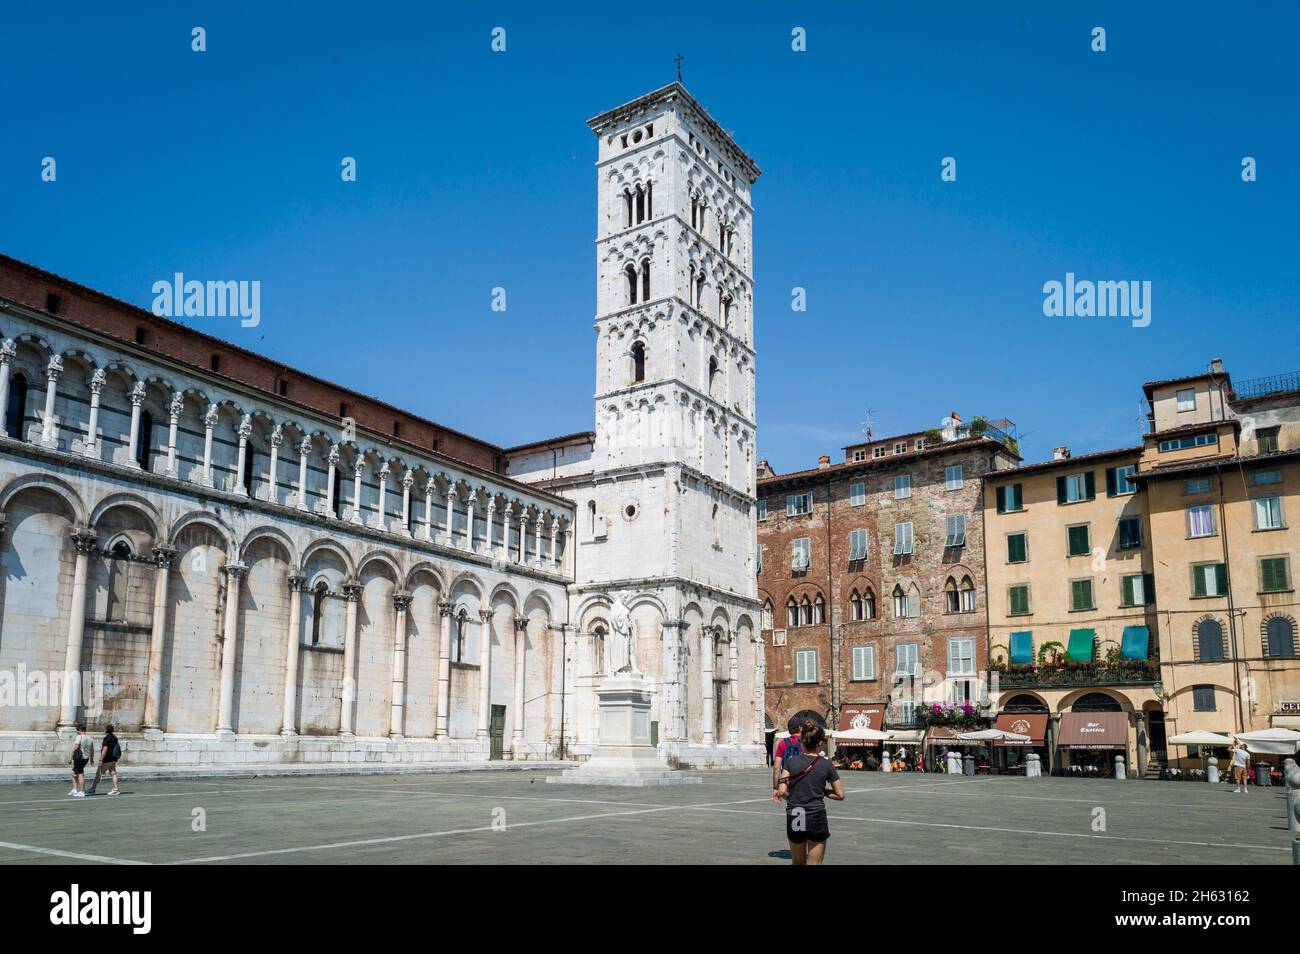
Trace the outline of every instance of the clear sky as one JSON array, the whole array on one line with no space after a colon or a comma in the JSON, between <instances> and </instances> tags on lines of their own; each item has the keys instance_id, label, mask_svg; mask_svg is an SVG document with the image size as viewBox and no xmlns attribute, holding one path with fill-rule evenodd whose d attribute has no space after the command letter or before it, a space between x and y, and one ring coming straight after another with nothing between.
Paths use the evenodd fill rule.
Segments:
<instances>
[{"instance_id":1,"label":"clear sky","mask_svg":"<svg viewBox=\"0 0 1300 954\"><path fill-rule=\"evenodd\" d=\"M592 427L596 143L584 120L672 80L679 51L685 84L764 170L754 191L759 450L780 471L799 469L859 438L869 407L879 435L933 427L949 410L1015 420L1029 461L1065 442L1078 454L1138 439L1143 381L1195 372L1219 355L1237 380L1300 368L1296 286L1300 247L1300 153L1297 3L1001 3L760 2L662 5L644 17L619 4L170 2L132 4L130 15L102 3L5 4L0 14L6 108L0 145L0 250L149 308L152 283L179 270L196 279L260 280L262 322L248 330L232 319L192 319L204 330L505 446ZM1045 318L1042 285L1069 272L1086 279L1151 281L1151 325L1141 329L1120 318ZM341 157L356 157L358 181L341 182ZM207 53L190 51L193 26L207 29ZM490 310L492 287L507 289L507 312ZM40 181L44 156L57 159L57 182ZM807 289L808 311L790 310L793 287ZM1241 181L1244 156L1257 159L1258 181ZM1105 27L1107 52L1091 51L1093 26ZM956 159L957 182L941 182L941 161ZM791 50L793 28L807 29L807 52ZM506 52L490 51L495 26L506 28Z\"/></svg>"}]
</instances>

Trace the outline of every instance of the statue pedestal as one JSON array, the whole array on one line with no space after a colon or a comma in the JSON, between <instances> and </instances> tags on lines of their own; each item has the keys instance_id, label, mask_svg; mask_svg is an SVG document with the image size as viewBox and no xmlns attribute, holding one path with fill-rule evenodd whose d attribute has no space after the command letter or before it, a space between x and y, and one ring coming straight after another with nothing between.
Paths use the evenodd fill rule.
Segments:
<instances>
[{"instance_id":1,"label":"statue pedestal","mask_svg":"<svg viewBox=\"0 0 1300 954\"><path fill-rule=\"evenodd\" d=\"M637 787L701 783L701 779L670 768L659 756L650 736L650 714L653 684L641 674L619 673L607 677L596 691L599 701L599 742L591 759L577 767L547 778L548 783Z\"/></svg>"}]
</instances>

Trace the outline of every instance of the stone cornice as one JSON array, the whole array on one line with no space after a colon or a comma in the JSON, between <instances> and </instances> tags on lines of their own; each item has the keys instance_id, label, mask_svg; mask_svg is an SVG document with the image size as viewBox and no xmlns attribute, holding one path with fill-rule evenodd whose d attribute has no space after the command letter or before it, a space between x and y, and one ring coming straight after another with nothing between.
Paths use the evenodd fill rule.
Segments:
<instances>
[{"instance_id":1,"label":"stone cornice","mask_svg":"<svg viewBox=\"0 0 1300 954\"><path fill-rule=\"evenodd\" d=\"M629 465L547 481L549 486L560 487L573 487L618 481L662 473L675 468L733 499L752 506L756 504L756 498L741 490L726 484L680 461L656 461Z\"/></svg>"},{"instance_id":2,"label":"stone cornice","mask_svg":"<svg viewBox=\"0 0 1300 954\"><path fill-rule=\"evenodd\" d=\"M668 320L679 320L684 316L697 319L712 328L735 348L744 351L753 365L756 355L755 350L747 343L734 335L710 316L689 304L675 293L657 298L650 301L628 306L594 317L593 329L601 331L601 324L625 317L640 310L648 309L660 304L669 303L678 306L678 311Z\"/></svg>"},{"instance_id":3,"label":"stone cornice","mask_svg":"<svg viewBox=\"0 0 1300 954\"><path fill-rule=\"evenodd\" d=\"M744 414L724 405L719 401L678 378L672 378L661 381L641 382L627 387L599 393L594 397L597 402L614 399L644 391L650 391L667 387L677 387L697 398L704 404L711 405L728 418L734 418L744 423L754 432L757 428L756 422Z\"/></svg>"},{"instance_id":4,"label":"stone cornice","mask_svg":"<svg viewBox=\"0 0 1300 954\"><path fill-rule=\"evenodd\" d=\"M757 597L752 598L736 592L682 576L660 576L656 577L634 577L598 582L569 585L569 592L575 595L593 592L614 591L624 589L655 589L665 587L671 587L695 590L709 595L743 604L756 610L761 610L761 603Z\"/></svg>"}]
</instances>

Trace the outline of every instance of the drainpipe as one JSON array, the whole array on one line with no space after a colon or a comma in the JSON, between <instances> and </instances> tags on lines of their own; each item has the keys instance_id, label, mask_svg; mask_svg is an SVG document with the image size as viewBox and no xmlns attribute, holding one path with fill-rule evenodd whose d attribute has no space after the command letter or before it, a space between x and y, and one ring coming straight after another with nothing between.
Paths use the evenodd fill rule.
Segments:
<instances>
[{"instance_id":1,"label":"drainpipe","mask_svg":"<svg viewBox=\"0 0 1300 954\"><path fill-rule=\"evenodd\" d=\"M1240 674L1240 658L1238 645L1235 606L1233 595L1233 577L1229 565L1228 529L1225 512L1224 500L1225 492L1222 468L1218 466L1216 470L1219 484L1219 504L1220 532L1224 565L1228 570L1228 616L1230 639L1233 662L1235 693L1237 702L1237 731L1245 731L1242 697L1242 684Z\"/></svg>"},{"instance_id":2,"label":"drainpipe","mask_svg":"<svg viewBox=\"0 0 1300 954\"><path fill-rule=\"evenodd\" d=\"M830 682L830 726L833 730L838 724L839 699L837 695L836 671L840 662L839 649L835 640L834 608L837 603L835 596L832 549L832 536L831 529L832 515L831 502L833 482L828 482L827 487L826 512L827 518L826 527L828 588L826 604L827 610L828 642L831 651Z\"/></svg>"}]
</instances>

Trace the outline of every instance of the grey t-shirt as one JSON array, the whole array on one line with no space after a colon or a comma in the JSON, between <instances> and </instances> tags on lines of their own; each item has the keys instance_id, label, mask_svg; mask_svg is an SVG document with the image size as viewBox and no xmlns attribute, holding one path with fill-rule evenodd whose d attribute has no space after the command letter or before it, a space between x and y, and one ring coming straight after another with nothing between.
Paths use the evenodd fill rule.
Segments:
<instances>
[{"instance_id":1,"label":"grey t-shirt","mask_svg":"<svg viewBox=\"0 0 1300 954\"><path fill-rule=\"evenodd\" d=\"M828 783L839 780L838 772L827 758L817 756L816 763L804 777L790 786L787 802L788 810L800 808L809 813L825 812L824 793ZM813 756L801 754L790 759L786 768L792 779L802 773L813 761Z\"/></svg>"}]
</instances>

